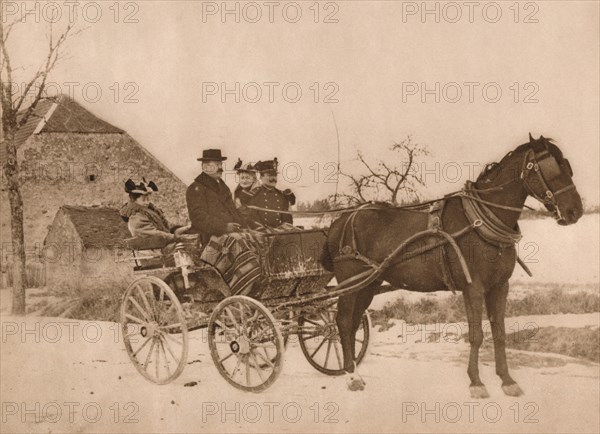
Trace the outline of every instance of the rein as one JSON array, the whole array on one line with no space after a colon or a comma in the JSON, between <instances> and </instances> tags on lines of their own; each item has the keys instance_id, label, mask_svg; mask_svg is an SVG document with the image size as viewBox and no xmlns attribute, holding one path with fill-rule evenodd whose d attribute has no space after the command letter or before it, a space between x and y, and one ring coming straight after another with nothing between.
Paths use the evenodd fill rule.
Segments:
<instances>
[{"instance_id":1,"label":"rein","mask_svg":"<svg viewBox=\"0 0 600 434\"><path fill-rule=\"evenodd\" d=\"M456 253L465 278L468 283L472 282L468 267L456 239L472 230L476 230L485 241L500 247L508 247L518 242L522 237L519 228L510 228L488 208L492 207L521 213L524 206L516 207L495 203L481 198L478 194L496 191L502 191L507 185L520 180L529 194L542 203L553 205L558 218L562 218L556 199L557 196L576 188L572 182L568 185L554 192L549 187L540 165L544 164L548 167L549 179L556 177L556 169L558 163L548 150L546 144L546 149L537 155L533 149L529 149L525 155L520 175L497 186L478 190L469 180L463 189L446 195L442 198L410 205L393 206L393 209L421 211L428 205L454 197L461 197L464 212L470 224L457 232L450 234L444 231L441 225L441 219L437 217L437 225L414 234L402 242L382 261L378 263L360 253L357 247L354 224L358 211L382 209L371 202L357 206L325 211L276 211L252 206L248 207L266 212L281 212L293 215L323 215L349 212L354 213L345 221L340 240L338 255L333 261L360 260L368 269L339 283L334 291L316 295L303 302L309 302L332 297L346 295L358 291L377 280L389 266L425 253L430 250L450 244ZM442 238L413 252L405 253L406 248L416 240L426 236ZM545 192L541 196L531 185L528 179L532 171ZM527 265L517 255L517 261L527 274L533 276ZM350 243L344 244L347 230L350 230ZM454 293L453 284L446 283ZM298 304L297 300L286 304Z\"/></svg>"}]
</instances>

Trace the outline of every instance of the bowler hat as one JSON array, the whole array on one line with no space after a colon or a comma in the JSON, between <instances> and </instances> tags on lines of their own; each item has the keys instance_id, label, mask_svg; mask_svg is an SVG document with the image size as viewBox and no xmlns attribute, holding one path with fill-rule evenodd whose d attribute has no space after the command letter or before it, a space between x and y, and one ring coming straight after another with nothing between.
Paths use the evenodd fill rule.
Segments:
<instances>
[{"instance_id":1,"label":"bowler hat","mask_svg":"<svg viewBox=\"0 0 600 434\"><path fill-rule=\"evenodd\" d=\"M199 161L223 161L227 159L227 157L223 157L220 149L205 149L204 151L203 149L202 157L197 159Z\"/></svg>"}]
</instances>

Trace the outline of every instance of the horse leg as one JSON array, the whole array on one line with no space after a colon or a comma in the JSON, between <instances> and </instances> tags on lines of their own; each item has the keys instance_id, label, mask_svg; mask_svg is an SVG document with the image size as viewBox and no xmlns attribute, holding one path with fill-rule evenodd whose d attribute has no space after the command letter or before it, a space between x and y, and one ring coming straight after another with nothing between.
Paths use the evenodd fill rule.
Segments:
<instances>
[{"instance_id":1,"label":"horse leg","mask_svg":"<svg viewBox=\"0 0 600 434\"><path fill-rule=\"evenodd\" d=\"M469 329L470 354L467 372L471 381L470 388L470 393L472 398L488 398L489 394L485 386L480 379L478 366L479 350L483 340L482 320L483 300L483 288L481 284L474 283L469 285L463 293Z\"/></svg>"},{"instance_id":2,"label":"horse leg","mask_svg":"<svg viewBox=\"0 0 600 434\"><path fill-rule=\"evenodd\" d=\"M380 285L380 283L376 283L371 286L366 287L359 292L356 298L353 315L352 334L351 345L352 349L353 361L356 354L356 334L361 324L363 315L366 310L371 303L374 296L374 288ZM358 373L358 369L356 363L354 363L354 375L362 381L363 389L366 384L363 378Z\"/></svg>"},{"instance_id":3,"label":"horse leg","mask_svg":"<svg viewBox=\"0 0 600 434\"><path fill-rule=\"evenodd\" d=\"M338 301L338 310L336 320L342 348L344 364L344 369L346 373L346 378L347 386L351 391L364 390L364 382L355 370L354 357L354 341L355 337L353 333L353 318L357 293L340 297Z\"/></svg>"},{"instance_id":4,"label":"horse leg","mask_svg":"<svg viewBox=\"0 0 600 434\"><path fill-rule=\"evenodd\" d=\"M507 363L505 347L505 309L509 286L508 281L501 286L490 291L486 295L485 301L492 332L495 356L496 374L502 379L502 389L507 396L521 396L523 392L516 382L510 376Z\"/></svg>"}]
</instances>

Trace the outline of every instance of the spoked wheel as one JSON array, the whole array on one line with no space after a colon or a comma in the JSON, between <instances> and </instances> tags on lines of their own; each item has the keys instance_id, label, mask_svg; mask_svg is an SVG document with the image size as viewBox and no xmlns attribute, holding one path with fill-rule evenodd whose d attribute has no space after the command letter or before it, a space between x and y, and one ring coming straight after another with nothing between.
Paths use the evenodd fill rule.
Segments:
<instances>
[{"instance_id":1,"label":"spoked wheel","mask_svg":"<svg viewBox=\"0 0 600 434\"><path fill-rule=\"evenodd\" d=\"M317 370L328 375L344 375L343 355L341 343L336 322L337 308L333 306L315 314L303 316L298 319L299 331L299 343L302 351L309 363ZM369 314L365 311L355 337L355 362L359 365L366 355L369 341L371 322Z\"/></svg>"},{"instance_id":2,"label":"spoked wheel","mask_svg":"<svg viewBox=\"0 0 600 434\"><path fill-rule=\"evenodd\" d=\"M216 307L211 316L209 326L209 346L214 363L221 374L229 383L238 388L246 391L259 392L269 387L278 377L282 369L284 349L284 341L280 330L273 316L267 308L257 300L244 296L232 296L224 300Z\"/></svg>"},{"instance_id":3,"label":"spoked wheel","mask_svg":"<svg viewBox=\"0 0 600 434\"><path fill-rule=\"evenodd\" d=\"M188 332L182 307L174 293L164 281L152 276L143 276L132 282L126 291L121 305L120 318L122 333L127 352L135 367L146 379L157 384L166 384L176 379L182 372L187 361L188 347Z\"/></svg>"}]
</instances>

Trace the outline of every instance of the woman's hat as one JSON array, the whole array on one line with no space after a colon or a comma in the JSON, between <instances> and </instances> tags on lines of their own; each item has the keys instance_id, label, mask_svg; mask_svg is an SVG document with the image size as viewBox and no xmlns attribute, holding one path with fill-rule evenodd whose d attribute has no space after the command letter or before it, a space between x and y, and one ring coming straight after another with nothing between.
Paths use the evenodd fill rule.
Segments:
<instances>
[{"instance_id":1,"label":"woman's hat","mask_svg":"<svg viewBox=\"0 0 600 434\"><path fill-rule=\"evenodd\" d=\"M129 179L125 182L125 193L133 193L137 194L146 195L158 191L157 185L152 181L147 183L144 177L143 181L138 184L136 184L133 180Z\"/></svg>"},{"instance_id":2,"label":"woman's hat","mask_svg":"<svg viewBox=\"0 0 600 434\"><path fill-rule=\"evenodd\" d=\"M197 159L199 161L223 161L227 159L227 157L223 157L220 149L205 149L207 150L203 150L202 157Z\"/></svg>"},{"instance_id":3,"label":"woman's hat","mask_svg":"<svg viewBox=\"0 0 600 434\"><path fill-rule=\"evenodd\" d=\"M234 171L235 170L239 173L243 172L252 173L256 173L256 168L250 163L243 163L241 159L238 158L238 160L234 167Z\"/></svg>"}]
</instances>

